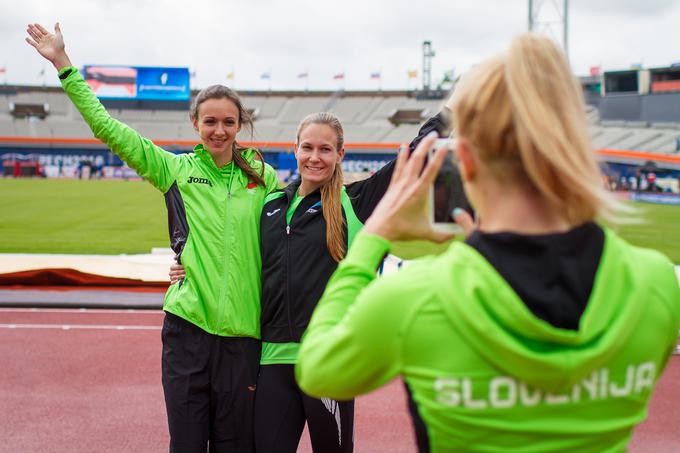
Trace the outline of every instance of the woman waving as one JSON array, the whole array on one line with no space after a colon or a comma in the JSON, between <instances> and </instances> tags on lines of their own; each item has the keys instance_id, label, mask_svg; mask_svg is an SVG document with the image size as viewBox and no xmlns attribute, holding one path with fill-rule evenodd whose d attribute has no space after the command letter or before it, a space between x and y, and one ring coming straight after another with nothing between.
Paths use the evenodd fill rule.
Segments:
<instances>
[{"instance_id":1,"label":"woman waving","mask_svg":"<svg viewBox=\"0 0 680 453\"><path fill-rule=\"evenodd\" d=\"M211 451L252 451L252 411L256 378L260 355L260 276L259 219L265 196L278 186L275 171L262 161L257 150L240 146L235 137L243 126L251 126L251 121L238 96L227 87L215 85L202 90L193 101L189 116L200 141L191 153L177 155L167 152L110 116L69 59L58 23L53 34L38 24L30 24L26 41L55 66L65 91L95 135L132 168L164 194L168 212L170 243L186 270L186 279L170 287L164 301L162 376L170 433L170 451L205 451L209 442Z\"/></svg>"}]
</instances>

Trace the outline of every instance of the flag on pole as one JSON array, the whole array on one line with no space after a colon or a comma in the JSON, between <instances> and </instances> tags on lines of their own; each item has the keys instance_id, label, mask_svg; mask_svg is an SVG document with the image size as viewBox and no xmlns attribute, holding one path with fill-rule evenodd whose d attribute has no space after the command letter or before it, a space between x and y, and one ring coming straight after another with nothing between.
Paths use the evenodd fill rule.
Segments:
<instances>
[{"instance_id":1,"label":"flag on pole","mask_svg":"<svg viewBox=\"0 0 680 453\"><path fill-rule=\"evenodd\" d=\"M308 78L308 71L303 72L299 73L297 77L300 79L304 78Z\"/></svg>"},{"instance_id":2,"label":"flag on pole","mask_svg":"<svg viewBox=\"0 0 680 453\"><path fill-rule=\"evenodd\" d=\"M592 66L589 68L589 72L591 76L599 76L601 73L601 67L599 66Z\"/></svg>"},{"instance_id":3,"label":"flag on pole","mask_svg":"<svg viewBox=\"0 0 680 453\"><path fill-rule=\"evenodd\" d=\"M370 79L377 80L377 79L381 79L381 73L379 72L374 72L370 74Z\"/></svg>"},{"instance_id":4,"label":"flag on pole","mask_svg":"<svg viewBox=\"0 0 680 453\"><path fill-rule=\"evenodd\" d=\"M0 74L2 74L6 73L6 68L7 67L3 66L1 67L0 68Z\"/></svg>"},{"instance_id":5,"label":"flag on pole","mask_svg":"<svg viewBox=\"0 0 680 453\"><path fill-rule=\"evenodd\" d=\"M271 79L271 75L270 72L264 72L260 75L260 79L267 80Z\"/></svg>"},{"instance_id":6,"label":"flag on pole","mask_svg":"<svg viewBox=\"0 0 680 453\"><path fill-rule=\"evenodd\" d=\"M234 78L234 73L235 72L231 71L226 74L226 79L229 80L233 80Z\"/></svg>"},{"instance_id":7,"label":"flag on pole","mask_svg":"<svg viewBox=\"0 0 680 453\"><path fill-rule=\"evenodd\" d=\"M417 78L418 74L418 71L416 70L408 70L407 73L409 79L413 78Z\"/></svg>"},{"instance_id":8,"label":"flag on pole","mask_svg":"<svg viewBox=\"0 0 680 453\"><path fill-rule=\"evenodd\" d=\"M344 72L342 73L338 73L333 76L333 79L336 80L344 80L345 76Z\"/></svg>"}]
</instances>

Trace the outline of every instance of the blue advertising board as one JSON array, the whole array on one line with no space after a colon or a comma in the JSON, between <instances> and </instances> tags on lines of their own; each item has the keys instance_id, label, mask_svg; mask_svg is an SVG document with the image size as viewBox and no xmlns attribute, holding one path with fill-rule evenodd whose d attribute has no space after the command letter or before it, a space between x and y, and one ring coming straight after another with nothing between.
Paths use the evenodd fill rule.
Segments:
<instances>
[{"instance_id":1,"label":"blue advertising board","mask_svg":"<svg viewBox=\"0 0 680 453\"><path fill-rule=\"evenodd\" d=\"M99 99L161 100L181 101L190 100L190 77L188 68L139 67L133 66L102 66L86 65L82 71L83 76Z\"/></svg>"}]
</instances>

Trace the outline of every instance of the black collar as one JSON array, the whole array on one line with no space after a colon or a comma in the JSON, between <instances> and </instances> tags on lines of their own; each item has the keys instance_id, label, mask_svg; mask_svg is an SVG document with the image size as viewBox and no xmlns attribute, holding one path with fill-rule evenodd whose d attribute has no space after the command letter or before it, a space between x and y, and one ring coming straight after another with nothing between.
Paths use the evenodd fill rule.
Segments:
<instances>
[{"instance_id":1,"label":"black collar","mask_svg":"<svg viewBox=\"0 0 680 453\"><path fill-rule=\"evenodd\" d=\"M298 189L301 184L301 177L289 183L290 184L281 190L285 193L289 203L293 199ZM309 194L307 196L317 193L321 194L320 193L320 188L317 188Z\"/></svg>"}]
</instances>

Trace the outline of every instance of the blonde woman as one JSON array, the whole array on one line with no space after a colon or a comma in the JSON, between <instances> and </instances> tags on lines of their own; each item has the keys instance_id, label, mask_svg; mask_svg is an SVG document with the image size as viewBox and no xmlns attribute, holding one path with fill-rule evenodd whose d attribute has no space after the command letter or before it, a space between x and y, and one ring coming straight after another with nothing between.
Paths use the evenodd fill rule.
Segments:
<instances>
[{"instance_id":1,"label":"blonde woman","mask_svg":"<svg viewBox=\"0 0 680 453\"><path fill-rule=\"evenodd\" d=\"M433 451L559 451L602 452L625 451L634 426L645 418L648 401L675 344L680 320L680 292L672 264L661 253L632 246L595 220L616 214L617 205L601 188L599 171L588 142L582 97L562 52L548 39L528 34L516 38L508 51L476 67L457 88L451 107L458 136L456 152L466 192L481 220L479 229L438 257L429 258L376 282L374 269L393 241L417 238L443 240L447 236L432 229L424 213L428 189L448 151L442 148L425 167L425 150L435 139L425 139L408 162L400 156L391 186L329 282L302 341L295 373L301 389L313 396L347 399L372 390L401 374L408 383L427 428L429 445L422 448ZM457 216L466 228L470 232L469 217Z\"/></svg>"}]
</instances>

